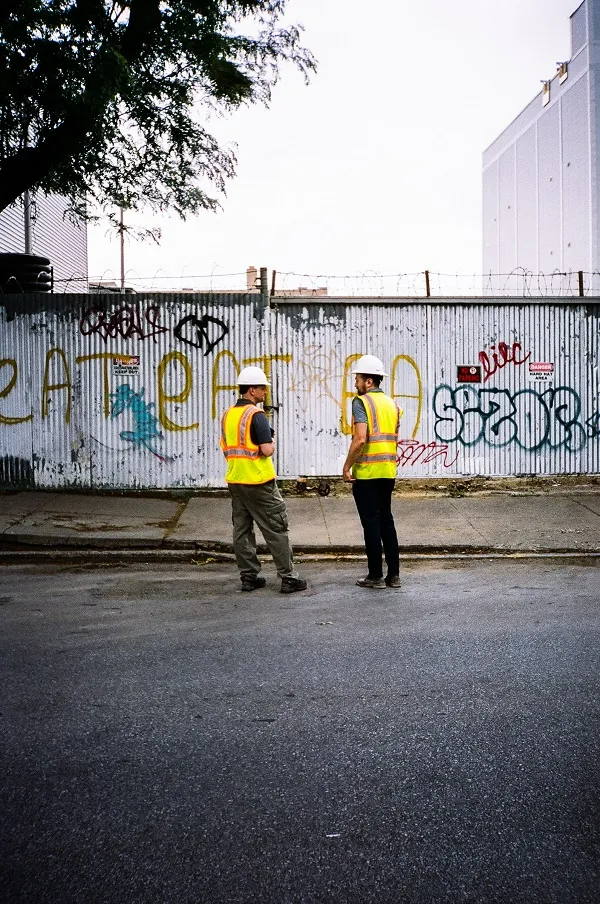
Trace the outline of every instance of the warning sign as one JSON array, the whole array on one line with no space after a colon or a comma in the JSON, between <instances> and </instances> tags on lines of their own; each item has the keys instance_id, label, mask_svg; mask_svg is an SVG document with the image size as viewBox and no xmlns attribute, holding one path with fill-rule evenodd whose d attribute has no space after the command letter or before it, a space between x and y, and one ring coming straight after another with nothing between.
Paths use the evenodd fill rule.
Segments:
<instances>
[{"instance_id":1,"label":"warning sign","mask_svg":"<svg viewBox=\"0 0 600 904\"><path fill-rule=\"evenodd\" d=\"M554 363L546 362L529 362L529 374L531 379L544 381L552 379L554 375Z\"/></svg>"},{"instance_id":2,"label":"warning sign","mask_svg":"<svg viewBox=\"0 0 600 904\"><path fill-rule=\"evenodd\" d=\"M120 355L112 357L113 367L113 374L121 376L130 376L139 374L140 358L139 356L127 355Z\"/></svg>"},{"instance_id":3,"label":"warning sign","mask_svg":"<svg viewBox=\"0 0 600 904\"><path fill-rule=\"evenodd\" d=\"M457 383L481 383L481 366L461 365L457 365Z\"/></svg>"}]
</instances>

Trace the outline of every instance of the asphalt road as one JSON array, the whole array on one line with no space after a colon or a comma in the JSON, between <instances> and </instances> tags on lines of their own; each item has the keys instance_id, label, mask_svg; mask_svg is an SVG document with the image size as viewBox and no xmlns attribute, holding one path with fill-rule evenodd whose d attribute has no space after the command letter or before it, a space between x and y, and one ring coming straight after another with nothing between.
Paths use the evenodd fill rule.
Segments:
<instances>
[{"instance_id":1,"label":"asphalt road","mask_svg":"<svg viewBox=\"0 0 600 904\"><path fill-rule=\"evenodd\" d=\"M0 569L0 900L4 902L230 904L414 904L506 902L510 904L583 904L600 902L600 565L543 559L424 563L407 566L401 591L366 591L352 585L361 568L347 563L302 565L311 590L288 597L279 594L271 568L267 589L242 595L232 566L73 570Z\"/></svg>"}]
</instances>

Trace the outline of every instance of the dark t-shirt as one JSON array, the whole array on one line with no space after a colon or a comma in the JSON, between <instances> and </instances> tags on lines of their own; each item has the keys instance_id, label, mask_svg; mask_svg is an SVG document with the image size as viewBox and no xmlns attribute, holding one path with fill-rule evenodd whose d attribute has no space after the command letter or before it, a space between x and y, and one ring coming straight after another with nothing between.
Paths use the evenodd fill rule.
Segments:
<instances>
[{"instance_id":1,"label":"dark t-shirt","mask_svg":"<svg viewBox=\"0 0 600 904\"><path fill-rule=\"evenodd\" d=\"M259 410L252 418L250 429L250 436L252 441L259 446L263 444L272 442L270 425L267 417L263 410ZM242 407L253 403L245 399L239 399L236 403L236 407Z\"/></svg>"}]
</instances>

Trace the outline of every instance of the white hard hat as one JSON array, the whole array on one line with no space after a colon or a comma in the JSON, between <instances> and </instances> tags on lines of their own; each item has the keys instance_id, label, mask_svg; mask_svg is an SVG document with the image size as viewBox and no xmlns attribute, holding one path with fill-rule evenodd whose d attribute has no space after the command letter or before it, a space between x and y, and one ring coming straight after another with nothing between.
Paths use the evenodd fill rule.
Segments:
<instances>
[{"instance_id":1,"label":"white hard hat","mask_svg":"<svg viewBox=\"0 0 600 904\"><path fill-rule=\"evenodd\" d=\"M260 368L256 366L247 366L239 372L237 383L242 386L269 386L270 384L264 371Z\"/></svg>"},{"instance_id":2,"label":"white hard hat","mask_svg":"<svg viewBox=\"0 0 600 904\"><path fill-rule=\"evenodd\" d=\"M362 355L356 362L352 370L352 374L362 374L383 376L387 376L387 374L384 370L383 362L375 356L371 355Z\"/></svg>"}]
</instances>

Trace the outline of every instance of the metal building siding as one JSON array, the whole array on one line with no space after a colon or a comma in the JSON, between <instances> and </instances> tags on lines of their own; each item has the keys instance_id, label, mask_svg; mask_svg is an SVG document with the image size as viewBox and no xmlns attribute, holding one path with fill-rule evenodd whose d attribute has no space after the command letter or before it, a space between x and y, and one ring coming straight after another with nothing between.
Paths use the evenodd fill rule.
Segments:
<instances>
[{"instance_id":1,"label":"metal building siding","mask_svg":"<svg viewBox=\"0 0 600 904\"><path fill-rule=\"evenodd\" d=\"M585 2L570 16L571 24L571 52L573 57L588 41L587 32L587 2ZM600 35L600 31L596 33Z\"/></svg>"},{"instance_id":2,"label":"metal building siding","mask_svg":"<svg viewBox=\"0 0 600 904\"><path fill-rule=\"evenodd\" d=\"M515 212L517 223L516 227L517 241L515 257L510 267L512 271L516 261L519 267L538 272L537 233L538 229L537 208L537 138L536 129L533 125L516 142L516 171L515 175L516 187Z\"/></svg>"},{"instance_id":3,"label":"metal building siding","mask_svg":"<svg viewBox=\"0 0 600 904\"><path fill-rule=\"evenodd\" d=\"M590 143L581 139L590 134L590 116L589 79L587 75L577 82L561 99L562 181L563 268L567 270L591 270L589 241L590 211Z\"/></svg>"},{"instance_id":4,"label":"metal building siding","mask_svg":"<svg viewBox=\"0 0 600 904\"><path fill-rule=\"evenodd\" d=\"M536 274L600 270L597 216L598 197L597 174L598 136L598 82L596 74L600 64L600 54L597 43L587 44L586 16L600 19L600 1L594 0L593 7L584 6L572 16L573 56L568 62L568 76L561 84L557 75L550 79L550 103L543 107L541 94L534 98L483 153L483 173L517 145L516 190L517 243L515 251L510 230L500 230L495 247L489 192L495 190L492 181L484 179L483 194L484 228L483 270L490 271L489 261L497 258L500 262L498 269L507 272L522 268ZM498 207L505 216L513 194L509 182L500 180ZM535 167L531 166L530 139L524 143L532 128L536 130L537 153ZM589 292L600 291L600 279L589 277ZM535 216L532 215L533 189L536 193Z\"/></svg>"},{"instance_id":5,"label":"metal building siding","mask_svg":"<svg viewBox=\"0 0 600 904\"><path fill-rule=\"evenodd\" d=\"M598 0L587 0L586 4L588 11L588 28L589 40L596 42L600 41L600 5Z\"/></svg>"},{"instance_id":6,"label":"metal building siding","mask_svg":"<svg viewBox=\"0 0 600 904\"><path fill-rule=\"evenodd\" d=\"M515 157L516 149L514 143L502 155L499 160L499 274L509 274L514 268L514 262L517 256L516 245L516 188L515 179L516 161ZM508 286L504 291L510 293L516 290L516 286Z\"/></svg>"},{"instance_id":7,"label":"metal building siding","mask_svg":"<svg viewBox=\"0 0 600 904\"><path fill-rule=\"evenodd\" d=\"M499 218L498 205L499 192L498 185L498 161L496 160L484 169L482 182L483 196L482 200L483 206L483 275L499 273L499 256L498 223Z\"/></svg>"},{"instance_id":8,"label":"metal building siding","mask_svg":"<svg viewBox=\"0 0 600 904\"><path fill-rule=\"evenodd\" d=\"M54 270L54 290L57 294L68 293L79 293L87 291L88 264L87 257L87 229L85 223L74 222L68 213L68 202L60 196L36 194L34 200L34 213L32 227L32 252L49 258Z\"/></svg>"},{"instance_id":9,"label":"metal building siding","mask_svg":"<svg viewBox=\"0 0 600 904\"><path fill-rule=\"evenodd\" d=\"M12 205L0 212L0 252L22 253L25 249L24 222L23 215L23 208L18 205Z\"/></svg>"},{"instance_id":10,"label":"metal building siding","mask_svg":"<svg viewBox=\"0 0 600 904\"><path fill-rule=\"evenodd\" d=\"M561 180L559 117L559 106L554 104L538 122L538 154L537 159L539 192L538 233L539 246L538 267L544 273L550 273L561 268Z\"/></svg>"},{"instance_id":11,"label":"metal building siding","mask_svg":"<svg viewBox=\"0 0 600 904\"><path fill-rule=\"evenodd\" d=\"M87 229L85 223L74 223L67 215L68 204L65 199L55 195L49 196L39 194L34 196L32 207L32 253L50 258L54 273L54 290L57 294L68 293L79 293L87 291L88 264L87 259ZM23 208L18 203L0 212L0 252L25 252L25 233Z\"/></svg>"}]
</instances>

